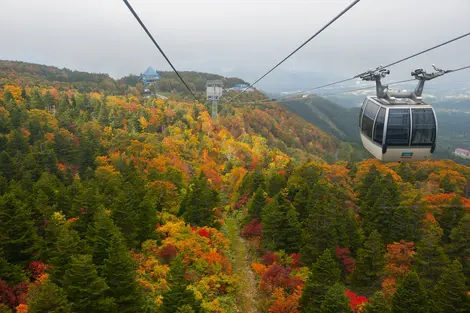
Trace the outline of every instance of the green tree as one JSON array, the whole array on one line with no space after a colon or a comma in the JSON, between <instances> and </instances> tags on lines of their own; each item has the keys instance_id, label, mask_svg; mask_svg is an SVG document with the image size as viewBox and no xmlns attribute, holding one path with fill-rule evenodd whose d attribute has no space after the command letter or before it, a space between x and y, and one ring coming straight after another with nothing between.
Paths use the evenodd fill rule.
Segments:
<instances>
[{"instance_id":1,"label":"green tree","mask_svg":"<svg viewBox=\"0 0 470 313\"><path fill-rule=\"evenodd\" d=\"M428 300L426 292L420 281L418 274L414 271L410 271L405 278L402 283L398 286L396 291L392 299L392 313L425 313L429 312L428 304Z\"/></svg>"},{"instance_id":2,"label":"green tree","mask_svg":"<svg viewBox=\"0 0 470 313\"><path fill-rule=\"evenodd\" d=\"M8 193L0 197L0 239L0 249L2 249L5 257L8 261L14 264L26 262L32 258L33 254L37 252L39 247L39 238L37 235L32 217L32 213L25 203L12 193ZM20 191L14 191L19 196L23 193Z\"/></svg>"},{"instance_id":3,"label":"green tree","mask_svg":"<svg viewBox=\"0 0 470 313\"><path fill-rule=\"evenodd\" d=\"M352 277L352 281L355 287L371 290L379 286L380 278L383 273L385 262L385 249L380 234L374 230L366 240L363 247L358 250L355 268Z\"/></svg>"},{"instance_id":4,"label":"green tree","mask_svg":"<svg viewBox=\"0 0 470 313\"><path fill-rule=\"evenodd\" d=\"M71 225L65 223L65 217L58 215L54 215L47 226L44 243L45 243L45 248L43 249L45 258L53 267L51 271L51 280L59 286L64 286L63 279L72 257L80 253L83 253L85 249L84 244L81 240L77 231L71 229Z\"/></svg>"},{"instance_id":5,"label":"green tree","mask_svg":"<svg viewBox=\"0 0 470 313\"><path fill-rule=\"evenodd\" d=\"M465 209L460 200L460 197L457 196L451 200L451 206L444 206L442 209L442 215L438 219L441 226L444 232L443 241L444 243L448 243L451 232L458 224L461 219L465 213Z\"/></svg>"},{"instance_id":6,"label":"green tree","mask_svg":"<svg viewBox=\"0 0 470 313\"><path fill-rule=\"evenodd\" d=\"M64 289L68 298L72 303L73 312L88 312L92 313L105 312L116 312L115 298L108 297L109 287L103 278L99 277L96 266L93 264L91 255L78 255L72 257L68 268L63 279L64 285Z\"/></svg>"},{"instance_id":7,"label":"green tree","mask_svg":"<svg viewBox=\"0 0 470 313\"><path fill-rule=\"evenodd\" d=\"M425 221L422 232L423 234L421 239L417 245L417 254L415 258L416 269L423 282L423 285L426 289L433 288L439 279L443 270L449 261L440 244L443 232L437 223Z\"/></svg>"},{"instance_id":8,"label":"green tree","mask_svg":"<svg viewBox=\"0 0 470 313\"><path fill-rule=\"evenodd\" d=\"M326 249L323 253L312 266L310 274L304 288L303 294L299 301L300 307L300 311L303 313L311 313L320 312L321 305L324 300L329 288L336 283L339 282L340 276L340 270L337 266L333 258L330 250Z\"/></svg>"},{"instance_id":9,"label":"green tree","mask_svg":"<svg viewBox=\"0 0 470 313\"><path fill-rule=\"evenodd\" d=\"M378 291L374 293L374 294L369 300L369 301L365 306L362 312L363 313L390 313L392 312L389 304L383 293L379 291Z\"/></svg>"},{"instance_id":10,"label":"green tree","mask_svg":"<svg viewBox=\"0 0 470 313\"><path fill-rule=\"evenodd\" d=\"M50 281L48 279L46 282L42 283L36 287L30 288L28 295L29 299L28 304L28 313L72 313L71 305L68 301L65 292L59 287Z\"/></svg>"},{"instance_id":11,"label":"green tree","mask_svg":"<svg viewBox=\"0 0 470 313\"><path fill-rule=\"evenodd\" d=\"M263 244L270 250L284 250L288 252L293 252L298 251L300 235L300 225L297 219L297 212L293 206L287 198L287 193L281 192L263 209L262 216L262 225L263 223L262 234Z\"/></svg>"},{"instance_id":12,"label":"green tree","mask_svg":"<svg viewBox=\"0 0 470 313\"><path fill-rule=\"evenodd\" d=\"M345 287L340 283L336 283L328 289L328 291L323 302L322 302L320 311L323 313L352 313L351 307L349 305L349 298L345 294Z\"/></svg>"},{"instance_id":13,"label":"green tree","mask_svg":"<svg viewBox=\"0 0 470 313\"><path fill-rule=\"evenodd\" d=\"M254 218L258 218L256 219L261 220L262 212L263 209L266 205L266 198L265 193L262 187L260 185L256 191L252 198L248 204L248 211L249 219L247 220L251 220Z\"/></svg>"},{"instance_id":14,"label":"green tree","mask_svg":"<svg viewBox=\"0 0 470 313\"><path fill-rule=\"evenodd\" d=\"M192 309L196 313L201 313L202 311L200 301L197 300L193 292L187 288L190 283L185 278L186 269L184 264L181 259L177 257L174 261L170 269L170 280L171 284L169 289L163 295L163 300L160 309L160 313L170 313L177 312L182 307L186 307L187 310Z\"/></svg>"},{"instance_id":15,"label":"green tree","mask_svg":"<svg viewBox=\"0 0 470 313\"><path fill-rule=\"evenodd\" d=\"M459 259L462 264L465 276L470 278L470 259L467 258L470 254L470 214L466 214L460 221L456 228L453 229L450 236L451 241L449 249L450 254L454 257Z\"/></svg>"},{"instance_id":16,"label":"green tree","mask_svg":"<svg viewBox=\"0 0 470 313\"><path fill-rule=\"evenodd\" d=\"M197 177L193 178L190 184L187 192L181 204L180 213L182 213L186 221L195 226L214 226L214 218L213 209L219 204L219 196L216 190L212 189L209 185L206 177L202 174Z\"/></svg>"},{"instance_id":17,"label":"green tree","mask_svg":"<svg viewBox=\"0 0 470 313\"><path fill-rule=\"evenodd\" d=\"M454 260L444 271L441 278L434 289L433 296L433 304L436 312L442 313L453 312L457 313L470 312L470 298L467 293L467 289L465 283L465 275L464 277L462 266L458 260Z\"/></svg>"},{"instance_id":18,"label":"green tree","mask_svg":"<svg viewBox=\"0 0 470 313\"><path fill-rule=\"evenodd\" d=\"M308 264L313 262L322 254L325 249L334 249L338 242L338 234L335 226L337 222L336 217L336 202L332 201L321 201L317 199L313 191L309 194L307 207L309 208L309 214L307 219L304 224L305 226L302 228L301 253L303 260Z\"/></svg>"},{"instance_id":19,"label":"green tree","mask_svg":"<svg viewBox=\"0 0 470 313\"><path fill-rule=\"evenodd\" d=\"M89 230L88 238L90 242L89 244L92 249L93 263L99 267L103 266L108 255L107 250L110 246L113 236L117 234L119 230L114 224L112 220L109 216L105 209L101 207L94 215L94 220Z\"/></svg>"},{"instance_id":20,"label":"green tree","mask_svg":"<svg viewBox=\"0 0 470 313\"><path fill-rule=\"evenodd\" d=\"M114 298L119 312L141 312L143 307L143 295L136 277L136 265L129 253L121 234L116 232L110 236L112 236L109 246L106 250L108 256L104 263L103 274L110 289L109 294Z\"/></svg>"},{"instance_id":21,"label":"green tree","mask_svg":"<svg viewBox=\"0 0 470 313\"><path fill-rule=\"evenodd\" d=\"M277 173L273 173L269 178L267 182L267 192L269 197L273 197L278 193L284 188L286 187L286 183L287 183L285 175L284 175Z\"/></svg>"}]
</instances>

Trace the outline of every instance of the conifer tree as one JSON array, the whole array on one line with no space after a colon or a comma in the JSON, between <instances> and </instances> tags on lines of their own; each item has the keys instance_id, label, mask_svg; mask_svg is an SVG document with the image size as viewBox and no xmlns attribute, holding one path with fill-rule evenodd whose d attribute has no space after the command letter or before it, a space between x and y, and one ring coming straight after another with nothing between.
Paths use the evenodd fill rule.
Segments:
<instances>
[{"instance_id":1,"label":"conifer tree","mask_svg":"<svg viewBox=\"0 0 470 313\"><path fill-rule=\"evenodd\" d=\"M369 300L369 301L365 306L362 312L363 313L390 313L392 312L389 304L383 293L379 291L378 291L374 293L374 294Z\"/></svg>"},{"instance_id":2,"label":"conifer tree","mask_svg":"<svg viewBox=\"0 0 470 313\"><path fill-rule=\"evenodd\" d=\"M349 300L345 293L345 287L341 283L337 283L329 288L324 300L321 305L321 313L352 313L351 307L349 305Z\"/></svg>"},{"instance_id":3,"label":"conifer tree","mask_svg":"<svg viewBox=\"0 0 470 313\"><path fill-rule=\"evenodd\" d=\"M39 238L37 235L32 217L32 213L25 203L22 203L15 195L15 193L21 195L21 191L13 191L15 192L8 193L0 197L0 248L8 261L14 264L28 261L32 257L33 253L37 252L39 247Z\"/></svg>"},{"instance_id":4,"label":"conifer tree","mask_svg":"<svg viewBox=\"0 0 470 313\"><path fill-rule=\"evenodd\" d=\"M454 260L444 271L441 278L436 286L435 286L433 294L433 304L435 308L435 312L441 313L452 312L459 313L470 312L470 300L465 283L465 278L461 264L458 260Z\"/></svg>"},{"instance_id":5,"label":"conifer tree","mask_svg":"<svg viewBox=\"0 0 470 313\"><path fill-rule=\"evenodd\" d=\"M287 192L281 192L263 209L262 216L262 222L263 226L262 231L263 244L270 250L284 250L288 252L294 252L298 251L300 235L300 226L297 217L297 212L293 206L287 198Z\"/></svg>"},{"instance_id":6,"label":"conifer tree","mask_svg":"<svg viewBox=\"0 0 470 313\"><path fill-rule=\"evenodd\" d=\"M109 287L103 278L99 277L96 266L93 264L91 255L78 255L72 257L63 280L64 289L67 295L67 297L72 303L73 312L87 312L91 313L106 312L116 312L115 298L108 297Z\"/></svg>"},{"instance_id":7,"label":"conifer tree","mask_svg":"<svg viewBox=\"0 0 470 313\"><path fill-rule=\"evenodd\" d=\"M439 219L439 222L444 232L443 242L448 244L450 235L452 231L458 224L460 220L465 214L465 209L460 200L460 197L457 196L451 200L451 206L446 206L442 208L442 215Z\"/></svg>"},{"instance_id":8,"label":"conifer tree","mask_svg":"<svg viewBox=\"0 0 470 313\"><path fill-rule=\"evenodd\" d=\"M337 211L337 203L334 201L327 201L330 199L319 200L312 189L308 197L307 206L309 209L309 214L307 219L304 223L305 226L302 229L301 251L302 259L308 264L313 263L323 252L326 248L333 250L338 243L338 234L336 226L338 222L336 213Z\"/></svg>"},{"instance_id":9,"label":"conifer tree","mask_svg":"<svg viewBox=\"0 0 470 313\"><path fill-rule=\"evenodd\" d=\"M398 286L396 291L392 299L392 313L429 313L428 300L427 295L425 290L420 281L418 274L414 271L410 271L405 278L402 283Z\"/></svg>"},{"instance_id":10,"label":"conifer tree","mask_svg":"<svg viewBox=\"0 0 470 313\"><path fill-rule=\"evenodd\" d=\"M76 255L84 251L84 245L77 231L71 229L70 224L66 224L64 216L56 215L51 220L46 229L45 249L42 251L46 251L45 258L53 267L51 271L51 281L60 286L64 285L62 281L64 275L72 256Z\"/></svg>"},{"instance_id":11,"label":"conifer tree","mask_svg":"<svg viewBox=\"0 0 470 313\"><path fill-rule=\"evenodd\" d=\"M452 256L459 259L462 264L465 276L470 278L470 260L466 257L470 255L470 214L466 214L460 221L456 228L453 229L450 236L451 242L449 249Z\"/></svg>"},{"instance_id":12,"label":"conifer tree","mask_svg":"<svg viewBox=\"0 0 470 313\"><path fill-rule=\"evenodd\" d=\"M89 244L92 250L93 261L95 265L99 267L104 265L105 261L108 256L107 250L110 246L111 241L114 235L118 233L119 231L108 214L103 207L100 207L94 215L93 219L93 223L90 228L88 232Z\"/></svg>"},{"instance_id":13,"label":"conifer tree","mask_svg":"<svg viewBox=\"0 0 470 313\"><path fill-rule=\"evenodd\" d=\"M399 242L400 240L411 241L415 240L414 228L417 221L414 217L411 208L401 205L395 208L391 208L393 215L391 219L390 226L390 235L391 241L395 242Z\"/></svg>"},{"instance_id":14,"label":"conifer tree","mask_svg":"<svg viewBox=\"0 0 470 313\"><path fill-rule=\"evenodd\" d=\"M28 304L28 313L72 313L71 305L67 299L65 292L59 287L50 281L48 280L44 282L33 288L30 288L28 295L29 299Z\"/></svg>"},{"instance_id":15,"label":"conifer tree","mask_svg":"<svg viewBox=\"0 0 470 313\"><path fill-rule=\"evenodd\" d=\"M6 151L1 151L0 154L0 174L8 180L10 180L14 178L16 173L15 167L15 163L8 152Z\"/></svg>"},{"instance_id":16,"label":"conifer tree","mask_svg":"<svg viewBox=\"0 0 470 313\"><path fill-rule=\"evenodd\" d=\"M186 221L195 226L214 226L214 220L213 209L219 204L219 197L217 191L213 190L209 185L205 176L201 174L200 176L192 179L186 195L181 205L180 213L182 213Z\"/></svg>"},{"instance_id":17,"label":"conifer tree","mask_svg":"<svg viewBox=\"0 0 470 313\"><path fill-rule=\"evenodd\" d=\"M117 232L114 232L110 241L109 246L106 250L108 256L104 262L103 275L110 289L109 293L114 299L119 312L127 313L128 312L141 312L143 307L143 295L136 277L136 265L129 253L121 234Z\"/></svg>"},{"instance_id":18,"label":"conifer tree","mask_svg":"<svg viewBox=\"0 0 470 313\"><path fill-rule=\"evenodd\" d=\"M417 254L415 258L415 263L417 268L417 272L422 279L423 285L426 289L433 288L439 279L443 270L449 261L440 244L443 232L437 223L425 221L423 227L422 233L423 233L421 240L417 243Z\"/></svg>"},{"instance_id":19,"label":"conifer tree","mask_svg":"<svg viewBox=\"0 0 470 313\"><path fill-rule=\"evenodd\" d=\"M352 277L353 284L357 287L371 290L379 285L379 279L383 272L385 264L385 250L380 234L374 230L366 240L363 247L358 250L355 268Z\"/></svg>"},{"instance_id":20,"label":"conifer tree","mask_svg":"<svg viewBox=\"0 0 470 313\"><path fill-rule=\"evenodd\" d=\"M380 177L380 175L375 165L372 165L363 180L359 183L357 189L356 187L356 191L358 194L358 203L361 207L361 208L365 206L363 202L368 194L369 194L370 189L374 184ZM380 194L376 194L377 197Z\"/></svg>"},{"instance_id":21,"label":"conifer tree","mask_svg":"<svg viewBox=\"0 0 470 313\"><path fill-rule=\"evenodd\" d=\"M256 218L261 221L262 210L266 205L266 200L265 193L262 187L260 185L256 191L252 198L248 204L248 210L249 220L253 220L251 219Z\"/></svg>"},{"instance_id":22,"label":"conifer tree","mask_svg":"<svg viewBox=\"0 0 470 313\"><path fill-rule=\"evenodd\" d=\"M202 313L201 305L199 301L195 298L193 291L187 289L189 282L185 278L185 273L186 271L185 266L181 259L177 257L174 261L170 269L170 280L171 284L169 290L163 294L163 301L160 307L160 313L171 313L176 312L182 307L186 307L187 310L192 309L196 313Z\"/></svg>"},{"instance_id":23,"label":"conifer tree","mask_svg":"<svg viewBox=\"0 0 470 313\"><path fill-rule=\"evenodd\" d=\"M321 305L324 300L329 288L336 283L339 282L340 276L340 270L334 261L330 250L326 249L323 253L312 266L310 274L304 288L302 296L299 301L300 307L300 311L303 313L312 313L321 312Z\"/></svg>"}]
</instances>

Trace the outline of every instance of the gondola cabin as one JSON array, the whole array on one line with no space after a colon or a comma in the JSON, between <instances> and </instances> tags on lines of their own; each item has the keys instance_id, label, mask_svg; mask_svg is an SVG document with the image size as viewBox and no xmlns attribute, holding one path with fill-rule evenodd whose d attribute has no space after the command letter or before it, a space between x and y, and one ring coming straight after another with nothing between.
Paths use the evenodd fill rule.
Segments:
<instances>
[{"instance_id":1,"label":"gondola cabin","mask_svg":"<svg viewBox=\"0 0 470 313\"><path fill-rule=\"evenodd\" d=\"M376 70L363 73L360 78L364 80L376 82L376 96L367 96L362 105L359 116L359 127L361 140L365 149L369 151L375 158L385 162L410 161L424 160L430 158L436 147L437 130L438 126L435 112L431 106L423 101L421 97L425 82L440 76L448 72L435 68L436 72L428 74L420 68L411 73L419 83L413 92L390 92L387 86L381 85L381 79L391 72L379 66Z\"/></svg>"},{"instance_id":2,"label":"gondola cabin","mask_svg":"<svg viewBox=\"0 0 470 313\"><path fill-rule=\"evenodd\" d=\"M409 161L422 160L430 158L436 147L437 128L437 122L434 110L431 106L419 100L415 100L407 98L395 98L391 97L386 99L369 96L364 101L360 111L359 120L360 135L364 148L370 152L374 157L382 161Z\"/></svg>"}]
</instances>

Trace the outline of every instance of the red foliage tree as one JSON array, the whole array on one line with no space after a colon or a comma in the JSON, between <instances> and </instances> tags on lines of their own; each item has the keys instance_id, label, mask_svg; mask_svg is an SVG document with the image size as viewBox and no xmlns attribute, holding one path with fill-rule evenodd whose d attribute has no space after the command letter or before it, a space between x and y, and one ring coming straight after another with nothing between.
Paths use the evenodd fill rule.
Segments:
<instances>
[{"instance_id":1,"label":"red foliage tree","mask_svg":"<svg viewBox=\"0 0 470 313\"><path fill-rule=\"evenodd\" d=\"M0 303L1 303L8 306L9 307L13 308L16 301L16 297L15 295L6 282L2 280L0 280Z\"/></svg>"},{"instance_id":2,"label":"red foliage tree","mask_svg":"<svg viewBox=\"0 0 470 313\"><path fill-rule=\"evenodd\" d=\"M33 261L29 264L27 272L32 282L33 281L34 281L45 272L46 268L46 265L43 263L39 261Z\"/></svg>"},{"instance_id":3,"label":"red foliage tree","mask_svg":"<svg viewBox=\"0 0 470 313\"><path fill-rule=\"evenodd\" d=\"M174 245L170 244L168 244L162 248L159 253L160 257L164 260L164 262L168 264L169 263L176 257L177 253L177 249Z\"/></svg>"},{"instance_id":4,"label":"red foliage tree","mask_svg":"<svg viewBox=\"0 0 470 313\"><path fill-rule=\"evenodd\" d=\"M267 265L271 265L276 262L277 262L279 258L278 255L275 254L271 252L268 252L262 257L263 263Z\"/></svg>"},{"instance_id":5,"label":"red foliage tree","mask_svg":"<svg viewBox=\"0 0 470 313\"><path fill-rule=\"evenodd\" d=\"M361 306L368 302L367 298L364 296L358 296L353 292L349 290L347 290L346 289L345 294L350 300L349 304L353 312L360 312L360 308L363 307Z\"/></svg>"},{"instance_id":6,"label":"red foliage tree","mask_svg":"<svg viewBox=\"0 0 470 313\"><path fill-rule=\"evenodd\" d=\"M344 267L343 269L345 274L351 273L354 270L355 260L349 256L351 252L349 248L341 248L338 246L336 246L336 256L341 263L342 263Z\"/></svg>"},{"instance_id":7,"label":"red foliage tree","mask_svg":"<svg viewBox=\"0 0 470 313\"><path fill-rule=\"evenodd\" d=\"M284 267L282 264L275 263L270 266L263 275L260 284L260 289L264 291L271 292L276 288L279 287L289 290L292 290L299 286L301 286L303 283L300 278L290 276L291 268L289 267Z\"/></svg>"},{"instance_id":8,"label":"red foliage tree","mask_svg":"<svg viewBox=\"0 0 470 313\"><path fill-rule=\"evenodd\" d=\"M201 228L198 233L199 235L203 237L210 238L210 233L207 229L203 228Z\"/></svg>"},{"instance_id":9,"label":"red foliage tree","mask_svg":"<svg viewBox=\"0 0 470 313\"><path fill-rule=\"evenodd\" d=\"M258 219L255 218L246 225L245 226L242 232L242 236L247 237L260 237L261 235L262 226Z\"/></svg>"},{"instance_id":10,"label":"red foliage tree","mask_svg":"<svg viewBox=\"0 0 470 313\"><path fill-rule=\"evenodd\" d=\"M294 268L299 268L302 264L301 259L301 255L298 253L291 253L290 256L292 260L291 267Z\"/></svg>"}]
</instances>

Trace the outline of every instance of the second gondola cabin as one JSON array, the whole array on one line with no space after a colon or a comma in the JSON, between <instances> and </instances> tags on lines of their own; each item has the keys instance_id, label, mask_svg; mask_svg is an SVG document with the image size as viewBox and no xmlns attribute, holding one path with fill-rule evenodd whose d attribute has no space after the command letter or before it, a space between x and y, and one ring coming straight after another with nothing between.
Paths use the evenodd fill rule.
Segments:
<instances>
[{"instance_id":1,"label":"second gondola cabin","mask_svg":"<svg viewBox=\"0 0 470 313\"><path fill-rule=\"evenodd\" d=\"M430 158L436 146L437 128L437 122L434 110L431 106L419 100L418 101L406 98L392 98L384 99L370 96L365 99L360 111L359 122L361 140L365 149L369 151L374 157L382 161L409 161L422 160Z\"/></svg>"}]
</instances>

